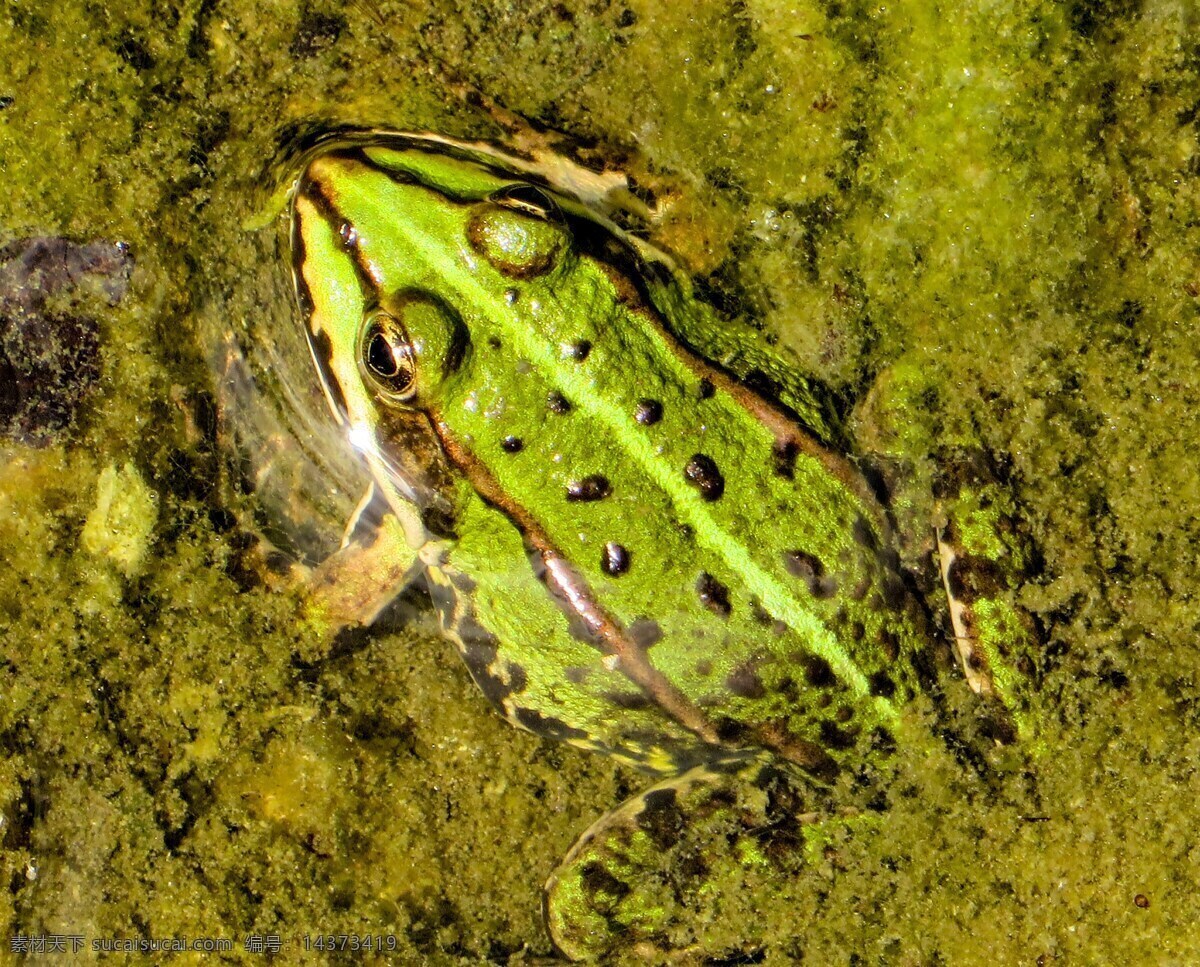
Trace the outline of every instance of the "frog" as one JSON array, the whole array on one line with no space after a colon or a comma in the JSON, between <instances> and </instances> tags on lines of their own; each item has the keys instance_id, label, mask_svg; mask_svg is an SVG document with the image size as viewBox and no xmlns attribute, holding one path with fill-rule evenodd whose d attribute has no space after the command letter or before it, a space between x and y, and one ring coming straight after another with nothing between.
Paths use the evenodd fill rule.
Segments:
<instances>
[{"instance_id":1,"label":"frog","mask_svg":"<svg viewBox=\"0 0 1200 967\"><path fill-rule=\"evenodd\" d=\"M521 157L439 136L376 130L331 135L306 153L291 189L288 224L298 316L329 411L371 479L340 550L314 577L331 621L368 624L405 588L424 581L442 626L481 692L502 717L519 729L611 757L647 775L647 789L595 820L546 884L546 923L556 948L572 960L663 943L660 858L695 824L724 822L768 809L789 814L801 842L848 814L832 797L840 776L867 773L904 738L903 708L957 664L982 706L983 742L1014 743L1035 729L1027 683L1038 660L1036 633L1014 602L1012 570L1025 558L993 476L959 472L955 509L942 512L932 552L948 602L949 631L940 630L922 591L904 567L882 489L853 454L834 407L763 332L733 325L700 295L687 272L627 225L610 183L591 176L566 180ZM721 838L750 862L758 859L753 830ZM356 537L371 506L378 525Z\"/></svg>"}]
</instances>

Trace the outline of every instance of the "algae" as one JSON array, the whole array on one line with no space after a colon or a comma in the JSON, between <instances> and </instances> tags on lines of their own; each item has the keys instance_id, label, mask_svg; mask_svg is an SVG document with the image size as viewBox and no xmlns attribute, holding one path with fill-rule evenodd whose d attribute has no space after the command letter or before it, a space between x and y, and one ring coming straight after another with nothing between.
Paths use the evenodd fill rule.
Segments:
<instances>
[{"instance_id":1,"label":"algae","mask_svg":"<svg viewBox=\"0 0 1200 967\"><path fill-rule=\"evenodd\" d=\"M860 443L871 435L861 404L882 373L902 372L919 382L872 404L915 478L901 520L913 530L939 441L971 442L998 456L1040 556L1021 599L1045 628L1040 754L997 749L986 769L962 764L936 737L902 744L880 820L829 838L816 865L781 878L756 865L670 939L720 953L752 938L763 963L1192 963L1200 956L1196 675L1199 391L1194 333L1200 308L1200 13L1190 2L846 3L370 3L7 3L0 17L0 166L6 186L0 241L47 235L126 241L136 266L125 301L100 313L102 377L78 424L42 450L5 442L0 460L0 862L6 875L5 934L234 938L232 952L186 958L257 963L245 936L279 934L286 963L328 961L302 938L349 933L393 937L375 959L401 963L506 961L551 954L539 917L539 886L586 823L638 789L641 779L600 760L517 733L491 715L418 600L395 610L375 633L314 639L298 593L265 584L245 562L256 523L255 495L229 485L204 320L214 305L231 327L288 311L277 243L245 228L276 191L298 140L330 125L375 125L477 138L503 134L463 89L477 89L527 119L575 137L584 156L620 162L663 206L655 240L682 257L714 300L767 327L838 399ZM82 550L103 468L129 465L144 483L140 565L120 569ZM918 703L910 736L931 714Z\"/></svg>"}]
</instances>

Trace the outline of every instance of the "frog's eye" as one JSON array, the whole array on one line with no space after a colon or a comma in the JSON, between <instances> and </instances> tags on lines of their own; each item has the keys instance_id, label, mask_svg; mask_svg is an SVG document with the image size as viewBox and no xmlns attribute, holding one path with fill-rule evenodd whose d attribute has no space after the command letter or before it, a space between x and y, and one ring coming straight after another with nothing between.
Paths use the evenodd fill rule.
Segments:
<instances>
[{"instance_id":1,"label":"frog's eye","mask_svg":"<svg viewBox=\"0 0 1200 967\"><path fill-rule=\"evenodd\" d=\"M361 333L359 355L361 369L377 388L394 401L408 403L416 396L416 360L412 344L399 321L386 312L378 311L368 317Z\"/></svg>"},{"instance_id":2,"label":"frog's eye","mask_svg":"<svg viewBox=\"0 0 1200 967\"><path fill-rule=\"evenodd\" d=\"M547 221L562 222L563 216L556 202L542 189L530 183L516 183L497 190L488 199L496 204L531 215Z\"/></svg>"}]
</instances>

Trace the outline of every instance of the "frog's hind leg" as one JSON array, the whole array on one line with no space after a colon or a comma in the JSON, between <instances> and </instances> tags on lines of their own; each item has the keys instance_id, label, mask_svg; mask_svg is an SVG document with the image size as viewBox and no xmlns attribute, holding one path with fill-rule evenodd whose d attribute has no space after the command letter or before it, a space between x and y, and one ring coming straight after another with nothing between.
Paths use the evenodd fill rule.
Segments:
<instances>
[{"instance_id":1,"label":"frog's hind leg","mask_svg":"<svg viewBox=\"0 0 1200 967\"><path fill-rule=\"evenodd\" d=\"M828 795L799 774L766 758L706 764L660 783L600 818L581 836L545 886L545 911L548 930L561 952L573 959L593 958L616 949L658 957L708 948L692 933L696 925L721 918L722 898L741 896L753 880L784 874L791 865L810 865L819 823L848 820L831 809ZM753 926L739 921L735 930L737 949L719 951L736 956L754 950Z\"/></svg>"}]
</instances>

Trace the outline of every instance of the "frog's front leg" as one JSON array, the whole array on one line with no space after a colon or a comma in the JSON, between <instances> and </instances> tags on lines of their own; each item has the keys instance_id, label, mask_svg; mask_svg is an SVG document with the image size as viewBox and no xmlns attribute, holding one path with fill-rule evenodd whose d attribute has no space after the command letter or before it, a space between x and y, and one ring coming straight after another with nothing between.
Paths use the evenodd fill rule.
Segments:
<instances>
[{"instance_id":1,"label":"frog's front leg","mask_svg":"<svg viewBox=\"0 0 1200 967\"><path fill-rule=\"evenodd\" d=\"M815 787L810 779L766 756L701 765L661 782L600 818L581 836L546 885L545 907L547 926L558 948L571 959L589 959L617 949L654 957L686 953L692 942L692 926L755 873L786 875L790 866L814 865L827 824L857 821L831 807L829 794ZM741 941L745 949L723 953L741 954L754 948L753 926L747 923Z\"/></svg>"},{"instance_id":2,"label":"frog's front leg","mask_svg":"<svg viewBox=\"0 0 1200 967\"><path fill-rule=\"evenodd\" d=\"M412 548L398 519L393 514L385 514L376 528L360 530L352 535L340 549L306 575L305 617L311 622L329 632L345 627L371 624L385 607L398 596L420 570L419 552Z\"/></svg>"}]
</instances>

